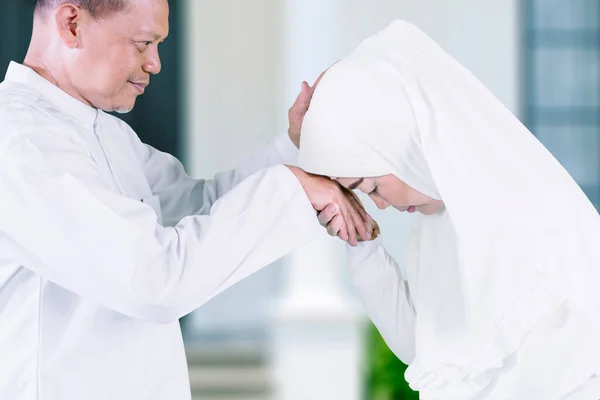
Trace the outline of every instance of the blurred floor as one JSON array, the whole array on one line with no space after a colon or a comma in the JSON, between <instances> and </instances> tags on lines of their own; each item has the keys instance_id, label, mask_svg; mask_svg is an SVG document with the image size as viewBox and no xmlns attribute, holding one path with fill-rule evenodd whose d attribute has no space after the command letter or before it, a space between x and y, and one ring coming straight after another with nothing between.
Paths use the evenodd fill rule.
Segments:
<instances>
[{"instance_id":1,"label":"blurred floor","mask_svg":"<svg viewBox=\"0 0 600 400\"><path fill-rule=\"evenodd\" d=\"M273 400L270 396L271 388L271 380L264 349L255 343L240 343L232 344L228 343L214 344L191 343L186 348L193 400Z\"/></svg>"}]
</instances>

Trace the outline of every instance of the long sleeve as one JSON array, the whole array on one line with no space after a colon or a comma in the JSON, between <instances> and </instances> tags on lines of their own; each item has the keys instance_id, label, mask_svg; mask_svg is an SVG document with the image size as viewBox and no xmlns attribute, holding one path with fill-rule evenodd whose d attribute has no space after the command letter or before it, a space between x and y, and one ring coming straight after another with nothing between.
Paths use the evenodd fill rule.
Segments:
<instances>
[{"instance_id":1,"label":"long sleeve","mask_svg":"<svg viewBox=\"0 0 600 400\"><path fill-rule=\"evenodd\" d=\"M190 178L186 173L182 164L174 157L166 153L161 152L143 143L135 135L133 139L135 148L153 193L159 196L165 225L172 226L176 224L184 217L190 215L208 214L212 206L215 202L243 180L261 169L282 164L292 165L296 163L298 150L292 142L287 134L281 135L264 146L251 157L233 169L216 174L213 179L207 180Z\"/></svg>"},{"instance_id":2,"label":"long sleeve","mask_svg":"<svg viewBox=\"0 0 600 400\"><path fill-rule=\"evenodd\" d=\"M374 241L361 243L355 248L348 246L350 268L352 280L357 289L366 309L367 314L377 328L388 345L398 358L407 365L415 358L415 326L416 314L411 298L407 282L403 280L398 266L394 259L388 254L379 237Z\"/></svg>"},{"instance_id":3,"label":"long sleeve","mask_svg":"<svg viewBox=\"0 0 600 400\"><path fill-rule=\"evenodd\" d=\"M158 225L155 211L147 205L114 192L98 171L95 163L72 142L65 140L52 154L42 151L35 138L22 135L0 144L0 197L3 210L0 214L0 249L2 256L71 291L131 317L160 322L173 321L193 310L232 285L317 236L321 228L300 184L285 166L275 166L252 175L214 203L209 215L187 217L171 228Z\"/></svg>"}]
</instances>

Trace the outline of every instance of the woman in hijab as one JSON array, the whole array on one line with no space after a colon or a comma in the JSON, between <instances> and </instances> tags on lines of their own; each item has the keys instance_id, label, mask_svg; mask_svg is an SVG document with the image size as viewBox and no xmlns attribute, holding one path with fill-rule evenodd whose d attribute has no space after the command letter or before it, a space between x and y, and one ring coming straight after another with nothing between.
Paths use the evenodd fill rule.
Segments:
<instances>
[{"instance_id":1,"label":"woman in hijab","mask_svg":"<svg viewBox=\"0 0 600 400\"><path fill-rule=\"evenodd\" d=\"M409 366L404 377L423 400L497 399L502 400L596 400L600 399L600 217L588 199L555 158L479 81L416 27L398 20L379 33L363 42L353 53L330 68L319 84L304 122L300 150L300 166L309 172L332 177L348 188L365 192L379 207L419 213L401 267L388 255L379 238L349 249L353 276L369 315L394 353Z\"/></svg>"}]
</instances>

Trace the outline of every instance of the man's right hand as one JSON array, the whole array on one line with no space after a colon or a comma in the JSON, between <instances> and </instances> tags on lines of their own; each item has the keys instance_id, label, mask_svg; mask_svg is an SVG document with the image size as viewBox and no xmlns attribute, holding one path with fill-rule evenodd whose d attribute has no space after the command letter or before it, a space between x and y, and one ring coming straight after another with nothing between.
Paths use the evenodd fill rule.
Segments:
<instances>
[{"instance_id":1,"label":"man's right hand","mask_svg":"<svg viewBox=\"0 0 600 400\"><path fill-rule=\"evenodd\" d=\"M297 178L306 192L307 196L313 207L318 213L327 209L327 212L335 215L329 221L327 228L329 235L339 236L342 240L347 241L350 245L355 246L359 238L366 241L371 239L373 230L372 219L366 212L360 202L356 198L351 191L345 189L335 181L325 177L310 174L297 167L287 166Z\"/></svg>"},{"instance_id":2,"label":"man's right hand","mask_svg":"<svg viewBox=\"0 0 600 400\"><path fill-rule=\"evenodd\" d=\"M338 233L343 221L337 212L337 206L334 204L330 204L323 210L318 213L318 220L322 226L326 227L328 234L332 236L338 236ZM376 239L380 233L380 229L376 221L371 218L372 233L369 240L371 241ZM356 201L364 208L364 206L354 191L347 189L342 186L342 190L353 196ZM364 241L360 236L357 240L360 242Z\"/></svg>"}]
</instances>

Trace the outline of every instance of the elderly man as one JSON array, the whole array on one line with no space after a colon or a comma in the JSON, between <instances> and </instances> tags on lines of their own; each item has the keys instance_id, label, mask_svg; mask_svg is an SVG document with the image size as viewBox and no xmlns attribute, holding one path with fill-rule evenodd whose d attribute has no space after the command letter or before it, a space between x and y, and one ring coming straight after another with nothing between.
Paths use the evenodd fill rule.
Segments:
<instances>
[{"instance_id":1,"label":"elderly man","mask_svg":"<svg viewBox=\"0 0 600 400\"><path fill-rule=\"evenodd\" d=\"M333 182L284 165L294 162L300 127L313 88L306 86L290 113L290 134L277 139L240 167L220 174L211 181L189 179L179 161L142 143L126 124L103 111L128 112L161 67L157 48L168 33L168 0L37 0L31 45L23 64L12 63L0 88L0 273L0 399L25 400L190 399L183 344L178 319L237 282L315 237L321 228L314 213L321 210L320 221L331 232L355 245L358 236L369 239L372 221L355 199Z\"/></svg>"}]
</instances>

